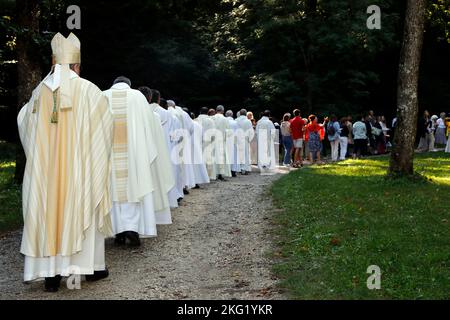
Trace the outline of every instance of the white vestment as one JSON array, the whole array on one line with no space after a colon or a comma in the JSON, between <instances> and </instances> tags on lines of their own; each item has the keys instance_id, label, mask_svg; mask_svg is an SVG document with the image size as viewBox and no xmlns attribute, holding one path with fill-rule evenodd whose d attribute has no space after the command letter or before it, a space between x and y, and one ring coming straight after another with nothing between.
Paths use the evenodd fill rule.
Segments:
<instances>
[{"instance_id":1,"label":"white vestment","mask_svg":"<svg viewBox=\"0 0 450 320\"><path fill-rule=\"evenodd\" d=\"M274 170L276 167L275 141L277 133L276 134L276 129L272 121L268 117L264 117L257 123L256 132L258 144L258 166L261 171L264 172L268 170Z\"/></svg>"},{"instance_id":2,"label":"white vestment","mask_svg":"<svg viewBox=\"0 0 450 320\"><path fill-rule=\"evenodd\" d=\"M182 129L182 125L178 118L169 112L169 114L171 117L169 133L170 133L170 139L171 149L170 156L172 165L176 168L175 185L175 190L171 191L177 196L177 199L184 198L184 194L183 190L185 186L184 184L183 171L183 166L180 161L179 156L178 147L180 144L180 140L181 138L179 133Z\"/></svg>"},{"instance_id":3,"label":"white vestment","mask_svg":"<svg viewBox=\"0 0 450 320\"><path fill-rule=\"evenodd\" d=\"M105 258L105 236L95 227L99 224L93 219L92 224L86 231L82 246L82 250L77 254L70 256L64 256L60 255L42 258L37 258L25 256L24 281L28 282L39 279L50 278L57 276L68 277L71 275L92 275L96 271L102 271L106 269Z\"/></svg>"},{"instance_id":4,"label":"white vestment","mask_svg":"<svg viewBox=\"0 0 450 320\"><path fill-rule=\"evenodd\" d=\"M229 122L224 115L219 113L214 116L215 125L218 134L215 138L215 156L217 167L217 174L226 177L232 177L230 163L231 163L228 152L227 144L227 140L230 136L231 132Z\"/></svg>"},{"instance_id":5,"label":"white vestment","mask_svg":"<svg viewBox=\"0 0 450 320\"><path fill-rule=\"evenodd\" d=\"M210 183L208 172L206 167L203 155L203 129L201 125L197 122L193 120L193 128L194 128L192 136L192 154L193 158L194 170L195 181L198 185L202 184L206 184Z\"/></svg>"},{"instance_id":6,"label":"white vestment","mask_svg":"<svg viewBox=\"0 0 450 320\"><path fill-rule=\"evenodd\" d=\"M176 108L169 107L169 111L180 121L182 128L182 137L181 142L177 145L179 152L179 162L182 166L182 174L184 186L189 189L194 188L196 184L195 181L194 167L192 161L192 147L191 145L192 141L193 125L193 121L191 118L184 110L177 106Z\"/></svg>"},{"instance_id":7,"label":"white vestment","mask_svg":"<svg viewBox=\"0 0 450 320\"><path fill-rule=\"evenodd\" d=\"M157 114L159 115L161 122L165 135L165 137L169 152L169 155L172 156L172 152L175 146L176 146L176 142L171 133L181 128L181 126L176 118L167 110L155 103L150 104L151 109ZM170 190L168 195L171 208L178 208L178 199L182 198L184 197L183 190L182 181L180 180L181 174L181 170L180 165L175 162L171 160L172 170L175 181L175 186Z\"/></svg>"},{"instance_id":8,"label":"white vestment","mask_svg":"<svg viewBox=\"0 0 450 320\"><path fill-rule=\"evenodd\" d=\"M230 129L232 133L227 141L229 157L231 161L231 171L234 172L241 172L241 167L238 158L239 158L238 151L238 139L243 138L241 134L240 136L239 126L236 120L233 119L233 117L227 117L228 122L229 120Z\"/></svg>"},{"instance_id":9,"label":"white vestment","mask_svg":"<svg viewBox=\"0 0 450 320\"><path fill-rule=\"evenodd\" d=\"M115 121L113 149L113 160L112 181L113 203L112 218L114 234L118 234L128 230L139 233L141 237L153 237L157 235L156 224L168 224L172 223L168 194L175 184L170 164L168 147L165 139L160 117L151 110L145 97L139 91L131 89L126 83L119 83L103 93L108 99Z\"/></svg>"},{"instance_id":10,"label":"white vestment","mask_svg":"<svg viewBox=\"0 0 450 320\"><path fill-rule=\"evenodd\" d=\"M251 166L251 148L250 143L254 138L255 134L252 123L245 115L239 117L236 121L240 130L244 137L243 139L241 138L238 139L238 162L240 165L242 171L250 172L252 171Z\"/></svg>"},{"instance_id":11,"label":"white vestment","mask_svg":"<svg viewBox=\"0 0 450 320\"><path fill-rule=\"evenodd\" d=\"M58 275L67 276L74 274L92 275L96 271L105 270L104 239L112 234L111 226L109 182L113 119L101 91L93 84L70 71L70 108L66 110L58 110L58 121L51 123L53 107L61 81L56 72L47 76L35 90L30 101L21 111L18 117L18 123L21 140L27 157L27 163L23 185L23 195L24 227L21 252L25 255L24 280L28 282Z\"/></svg>"},{"instance_id":12,"label":"white vestment","mask_svg":"<svg viewBox=\"0 0 450 320\"><path fill-rule=\"evenodd\" d=\"M206 115L200 115L195 121L202 127L203 137L203 141L202 145L204 160L205 161L208 174L210 180L217 180L217 170L215 158L215 144L214 146L215 125L214 120L210 117Z\"/></svg>"}]
</instances>

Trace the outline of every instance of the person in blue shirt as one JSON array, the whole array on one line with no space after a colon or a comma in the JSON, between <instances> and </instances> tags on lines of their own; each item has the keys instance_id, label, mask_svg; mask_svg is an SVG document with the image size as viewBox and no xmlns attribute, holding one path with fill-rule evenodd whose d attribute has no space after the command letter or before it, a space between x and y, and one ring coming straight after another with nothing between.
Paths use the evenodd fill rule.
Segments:
<instances>
[{"instance_id":1,"label":"person in blue shirt","mask_svg":"<svg viewBox=\"0 0 450 320\"><path fill-rule=\"evenodd\" d=\"M331 145L332 161L334 162L338 161L339 156L339 152L340 134L341 128L336 116L332 116L331 119L330 123L328 125L328 141L329 139Z\"/></svg>"}]
</instances>

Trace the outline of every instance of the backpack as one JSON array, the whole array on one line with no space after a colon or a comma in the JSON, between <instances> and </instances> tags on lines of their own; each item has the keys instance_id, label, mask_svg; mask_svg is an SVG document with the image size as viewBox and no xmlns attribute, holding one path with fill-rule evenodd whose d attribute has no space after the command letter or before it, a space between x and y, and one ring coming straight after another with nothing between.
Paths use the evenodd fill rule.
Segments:
<instances>
[{"instance_id":1,"label":"backpack","mask_svg":"<svg viewBox=\"0 0 450 320\"><path fill-rule=\"evenodd\" d=\"M334 122L330 124L329 123L328 130L328 135L333 136L336 134L336 130L334 126Z\"/></svg>"},{"instance_id":2,"label":"backpack","mask_svg":"<svg viewBox=\"0 0 450 320\"><path fill-rule=\"evenodd\" d=\"M382 130L376 127L372 127L372 131L371 129L372 135L379 137L377 136L382 136L380 135L384 132Z\"/></svg>"}]
</instances>

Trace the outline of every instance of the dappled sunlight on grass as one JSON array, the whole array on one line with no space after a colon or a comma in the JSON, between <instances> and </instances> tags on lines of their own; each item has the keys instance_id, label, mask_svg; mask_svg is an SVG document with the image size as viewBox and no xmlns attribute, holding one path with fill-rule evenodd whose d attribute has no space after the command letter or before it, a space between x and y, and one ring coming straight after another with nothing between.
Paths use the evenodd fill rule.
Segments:
<instances>
[{"instance_id":1,"label":"dappled sunlight on grass","mask_svg":"<svg viewBox=\"0 0 450 320\"><path fill-rule=\"evenodd\" d=\"M15 168L16 165L15 162L3 162L5 163L0 163L0 169L6 169Z\"/></svg>"},{"instance_id":2,"label":"dappled sunlight on grass","mask_svg":"<svg viewBox=\"0 0 450 320\"><path fill-rule=\"evenodd\" d=\"M380 158L370 158L359 160L348 160L323 166L311 167L304 171L311 170L313 174L319 175L336 176L361 177L383 177L386 175L389 165L389 157L382 157ZM415 167L416 172L438 184L450 184L450 156L442 153L437 153L434 158L429 157L417 156Z\"/></svg>"},{"instance_id":3,"label":"dappled sunlight on grass","mask_svg":"<svg viewBox=\"0 0 450 320\"><path fill-rule=\"evenodd\" d=\"M276 217L280 226L279 233L283 240L280 244L284 261L275 267L275 271L285 279L284 283L295 298L367 299L386 298L447 298L450 291L450 212L449 208L450 182L450 155L441 153L416 155L415 164L416 171L430 180L385 179L389 163L389 157L381 157L347 161L323 166L306 168L282 178L273 186L273 196L277 205L284 209L285 213ZM374 264L379 265L383 273L382 291L369 291L365 285L367 267Z\"/></svg>"},{"instance_id":4,"label":"dappled sunlight on grass","mask_svg":"<svg viewBox=\"0 0 450 320\"><path fill-rule=\"evenodd\" d=\"M326 175L341 176L376 176L385 175L387 171L387 166L382 166L376 163L368 163L367 161L361 162L353 161L349 161L341 162L336 164L332 164L321 167L312 167L311 170L313 170L314 174Z\"/></svg>"},{"instance_id":5,"label":"dappled sunlight on grass","mask_svg":"<svg viewBox=\"0 0 450 320\"><path fill-rule=\"evenodd\" d=\"M434 183L447 185L450 186L450 177L444 178L446 177L442 177L434 176L430 175L429 178L431 178Z\"/></svg>"}]
</instances>

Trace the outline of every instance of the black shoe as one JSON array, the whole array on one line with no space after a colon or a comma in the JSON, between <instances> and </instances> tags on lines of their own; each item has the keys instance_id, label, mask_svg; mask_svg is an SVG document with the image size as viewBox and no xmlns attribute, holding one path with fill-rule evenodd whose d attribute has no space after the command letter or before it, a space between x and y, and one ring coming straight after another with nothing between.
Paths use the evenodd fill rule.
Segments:
<instances>
[{"instance_id":1,"label":"black shoe","mask_svg":"<svg viewBox=\"0 0 450 320\"><path fill-rule=\"evenodd\" d=\"M235 177L233 178L237 177L236 171L235 173L233 170L232 175L232 177Z\"/></svg>"},{"instance_id":2,"label":"black shoe","mask_svg":"<svg viewBox=\"0 0 450 320\"><path fill-rule=\"evenodd\" d=\"M126 238L124 234L125 233L119 233L121 234L117 234L114 241L115 245L120 246L122 246L126 244Z\"/></svg>"},{"instance_id":3,"label":"black shoe","mask_svg":"<svg viewBox=\"0 0 450 320\"><path fill-rule=\"evenodd\" d=\"M245 171L244 172L243 170L242 175L247 176L249 175L249 172Z\"/></svg>"},{"instance_id":4,"label":"black shoe","mask_svg":"<svg viewBox=\"0 0 450 320\"><path fill-rule=\"evenodd\" d=\"M132 247L139 247L141 244L139 236L139 234L135 232L127 231L129 232L125 232L125 236L129 241L129 245Z\"/></svg>"},{"instance_id":5,"label":"black shoe","mask_svg":"<svg viewBox=\"0 0 450 320\"><path fill-rule=\"evenodd\" d=\"M194 188L195 189L201 189L199 185L197 183Z\"/></svg>"},{"instance_id":6,"label":"black shoe","mask_svg":"<svg viewBox=\"0 0 450 320\"><path fill-rule=\"evenodd\" d=\"M189 195L190 194L188 190L186 188L184 189L183 190L184 195Z\"/></svg>"},{"instance_id":7,"label":"black shoe","mask_svg":"<svg viewBox=\"0 0 450 320\"><path fill-rule=\"evenodd\" d=\"M62 278L60 275L57 276L49 278L45 278L45 291L50 293L54 293L58 292Z\"/></svg>"},{"instance_id":8,"label":"black shoe","mask_svg":"<svg viewBox=\"0 0 450 320\"><path fill-rule=\"evenodd\" d=\"M218 178L218 180L223 181L225 181L224 177L221 175L219 175Z\"/></svg>"},{"instance_id":9,"label":"black shoe","mask_svg":"<svg viewBox=\"0 0 450 320\"><path fill-rule=\"evenodd\" d=\"M109 276L109 271L107 268L103 271L95 271L93 275L86 275L86 281L89 282L93 282L108 278Z\"/></svg>"},{"instance_id":10,"label":"black shoe","mask_svg":"<svg viewBox=\"0 0 450 320\"><path fill-rule=\"evenodd\" d=\"M183 198L179 198L178 200L177 198L177 202L180 204L182 202Z\"/></svg>"}]
</instances>

